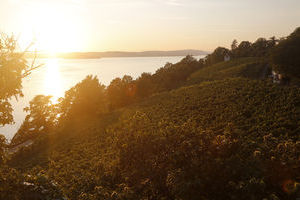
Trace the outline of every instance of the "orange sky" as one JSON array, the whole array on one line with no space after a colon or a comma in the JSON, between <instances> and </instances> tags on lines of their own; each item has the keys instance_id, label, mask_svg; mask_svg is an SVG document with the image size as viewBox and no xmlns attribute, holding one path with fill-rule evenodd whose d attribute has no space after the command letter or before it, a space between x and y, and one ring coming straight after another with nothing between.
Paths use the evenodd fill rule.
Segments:
<instances>
[{"instance_id":1,"label":"orange sky","mask_svg":"<svg viewBox=\"0 0 300 200\"><path fill-rule=\"evenodd\" d=\"M254 41L257 37L285 36L294 30L300 23L300 0L294 0L177 0L41 0L0 0L0 30L7 33L13 33L17 35L23 49L31 40L36 40L36 48L41 51L54 52L81 51L103 51L114 50L131 51L154 50L195 49L212 50L218 46L229 47L233 39Z\"/></svg>"}]
</instances>

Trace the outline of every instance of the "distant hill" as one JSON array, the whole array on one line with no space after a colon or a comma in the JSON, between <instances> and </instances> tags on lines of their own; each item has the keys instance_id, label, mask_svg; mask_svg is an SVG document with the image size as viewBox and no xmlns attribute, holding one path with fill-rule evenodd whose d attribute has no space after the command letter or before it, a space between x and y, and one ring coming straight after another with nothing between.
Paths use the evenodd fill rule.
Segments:
<instances>
[{"instance_id":1,"label":"distant hill","mask_svg":"<svg viewBox=\"0 0 300 200\"><path fill-rule=\"evenodd\" d=\"M189 50L184 50L164 51L152 51L132 52L116 51L96 52L80 52L62 53L56 54L56 57L62 58L73 59L91 59L109 57L150 57L171 56L182 56L191 55L195 56L204 55L208 54L208 52L200 50L196 50L188 49ZM41 53L37 55L40 58L46 58L51 57L49 54ZM34 57L34 53L28 53L27 56L30 57Z\"/></svg>"}]
</instances>

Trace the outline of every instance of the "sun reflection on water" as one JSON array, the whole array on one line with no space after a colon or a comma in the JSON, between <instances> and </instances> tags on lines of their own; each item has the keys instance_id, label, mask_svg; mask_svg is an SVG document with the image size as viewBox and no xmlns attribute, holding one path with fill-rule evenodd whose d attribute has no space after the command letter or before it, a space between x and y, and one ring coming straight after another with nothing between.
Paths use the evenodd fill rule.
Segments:
<instances>
[{"instance_id":1,"label":"sun reflection on water","mask_svg":"<svg viewBox=\"0 0 300 200\"><path fill-rule=\"evenodd\" d=\"M61 98L64 94L64 93L62 85L62 79L59 68L59 64L58 59L49 59L45 64L46 70L44 80L44 90L46 95L51 95L52 97L53 95L52 100L55 104L60 96Z\"/></svg>"}]
</instances>

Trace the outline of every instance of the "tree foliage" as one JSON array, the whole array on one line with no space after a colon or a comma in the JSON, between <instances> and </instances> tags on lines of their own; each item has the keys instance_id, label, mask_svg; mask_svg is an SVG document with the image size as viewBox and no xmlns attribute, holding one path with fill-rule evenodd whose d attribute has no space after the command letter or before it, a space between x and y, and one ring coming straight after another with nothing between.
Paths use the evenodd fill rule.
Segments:
<instances>
[{"instance_id":1,"label":"tree foliage","mask_svg":"<svg viewBox=\"0 0 300 200\"><path fill-rule=\"evenodd\" d=\"M54 182L48 179L48 177L44 174L40 173L33 175L26 175L21 173L17 170L7 167L0 167L0 199L11 200L45 200L52 199L63 200L64 198L62 193Z\"/></svg>"},{"instance_id":2,"label":"tree foliage","mask_svg":"<svg viewBox=\"0 0 300 200\"><path fill-rule=\"evenodd\" d=\"M300 50L300 28L298 28L291 34L285 39L280 41L278 45L274 49L271 57L275 70L287 76L294 77L298 79L300 79L300 58L299 54Z\"/></svg>"},{"instance_id":3,"label":"tree foliage","mask_svg":"<svg viewBox=\"0 0 300 200\"><path fill-rule=\"evenodd\" d=\"M153 76L153 82L157 85L156 88L156 92L160 92L162 91L169 90L177 88L185 82L190 75L190 74L203 67L200 62L199 62L191 56L186 56L186 57L176 64L168 63L162 68L159 68Z\"/></svg>"},{"instance_id":4,"label":"tree foliage","mask_svg":"<svg viewBox=\"0 0 300 200\"><path fill-rule=\"evenodd\" d=\"M22 90L22 78L29 74L31 70L32 70L37 66L28 65L24 57L24 53L17 52L17 43L13 36L8 36L2 33L0 37L0 125L10 124L13 123L13 118L12 113L13 109L9 101L13 97L23 97Z\"/></svg>"},{"instance_id":5,"label":"tree foliage","mask_svg":"<svg viewBox=\"0 0 300 200\"><path fill-rule=\"evenodd\" d=\"M106 112L107 108L106 98L105 93L105 86L100 83L97 77L94 77L90 75L69 90L65 92L64 98L61 98L58 106L59 108L59 113L61 120L70 120L83 117L100 115Z\"/></svg>"},{"instance_id":6,"label":"tree foliage","mask_svg":"<svg viewBox=\"0 0 300 200\"><path fill-rule=\"evenodd\" d=\"M232 51L238 47L238 43L236 39L234 39L231 45L231 49Z\"/></svg>"},{"instance_id":7,"label":"tree foliage","mask_svg":"<svg viewBox=\"0 0 300 200\"><path fill-rule=\"evenodd\" d=\"M28 107L24 108L25 111L30 113L25 117L25 119L18 131L13 138L11 142L11 144L16 145L20 144L30 139L32 140L40 135L45 134L52 130L54 127L57 120L57 108L53 105L51 100L51 96L38 95L34 97L34 99L30 102Z\"/></svg>"},{"instance_id":8,"label":"tree foliage","mask_svg":"<svg viewBox=\"0 0 300 200\"><path fill-rule=\"evenodd\" d=\"M215 49L213 53L209 54L206 58L205 62L207 66L215 64L219 62L225 61L224 60L224 56L229 55L231 54L229 49L223 47L219 47Z\"/></svg>"},{"instance_id":9,"label":"tree foliage","mask_svg":"<svg viewBox=\"0 0 300 200\"><path fill-rule=\"evenodd\" d=\"M110 104L110 107L116 109L114 108L119 108L129 104L134 101L133 100L136 92L136 87L131 76L125 75L122 79L120 78L116 78L113 80L111 82L107 89L108 100Z\"/></svg>"}]
</instances>

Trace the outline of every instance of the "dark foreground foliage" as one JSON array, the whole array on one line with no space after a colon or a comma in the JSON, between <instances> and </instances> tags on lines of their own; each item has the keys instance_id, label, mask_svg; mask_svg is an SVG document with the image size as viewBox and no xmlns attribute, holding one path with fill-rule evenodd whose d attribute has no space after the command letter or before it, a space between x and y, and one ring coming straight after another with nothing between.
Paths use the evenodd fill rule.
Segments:
<instances>
[{"instance_id":1,"label":"dark foreground foliage","mask_svg":"<svg viewBox=\"0 0 300 200\"><path fill-rule=\"evenodd\" d=\"M65 128L61 133L61 137L52 137L45 139L48 146L38 145L31 147L34 153L27 157L25 152L22 160L18 156L18 167L29 161L30 165L24 166L29 173L33 163L44 163L43 168L50 179L56 182L67 197L71 199L250 199L294 199L299 196L300 163L299 122L300 117L299 102L300 92L299 88L283 87L265 82L248 80L239 78L200 84L157 95L146 101L134 106L114 112L102 118L82 124L84 128ZM31 157L39 157L45 162L30 162Z\"/></svg>"},{"instance_id":2,"label":"dark foreground foliage","mask_svg":"<svg viewBox=\"0 0 300 200\"><path fill-rule=\"evenodd\" d=\"M50 199L63 200L63 193L59 189L56 184L53 180L49 180L47 175L43 174L41 171L37 174L33 176L29 175L25 175L14 169L7 167L0 167L0 199L7 200L33 200Z\"/></svg>"}]
</instances>

